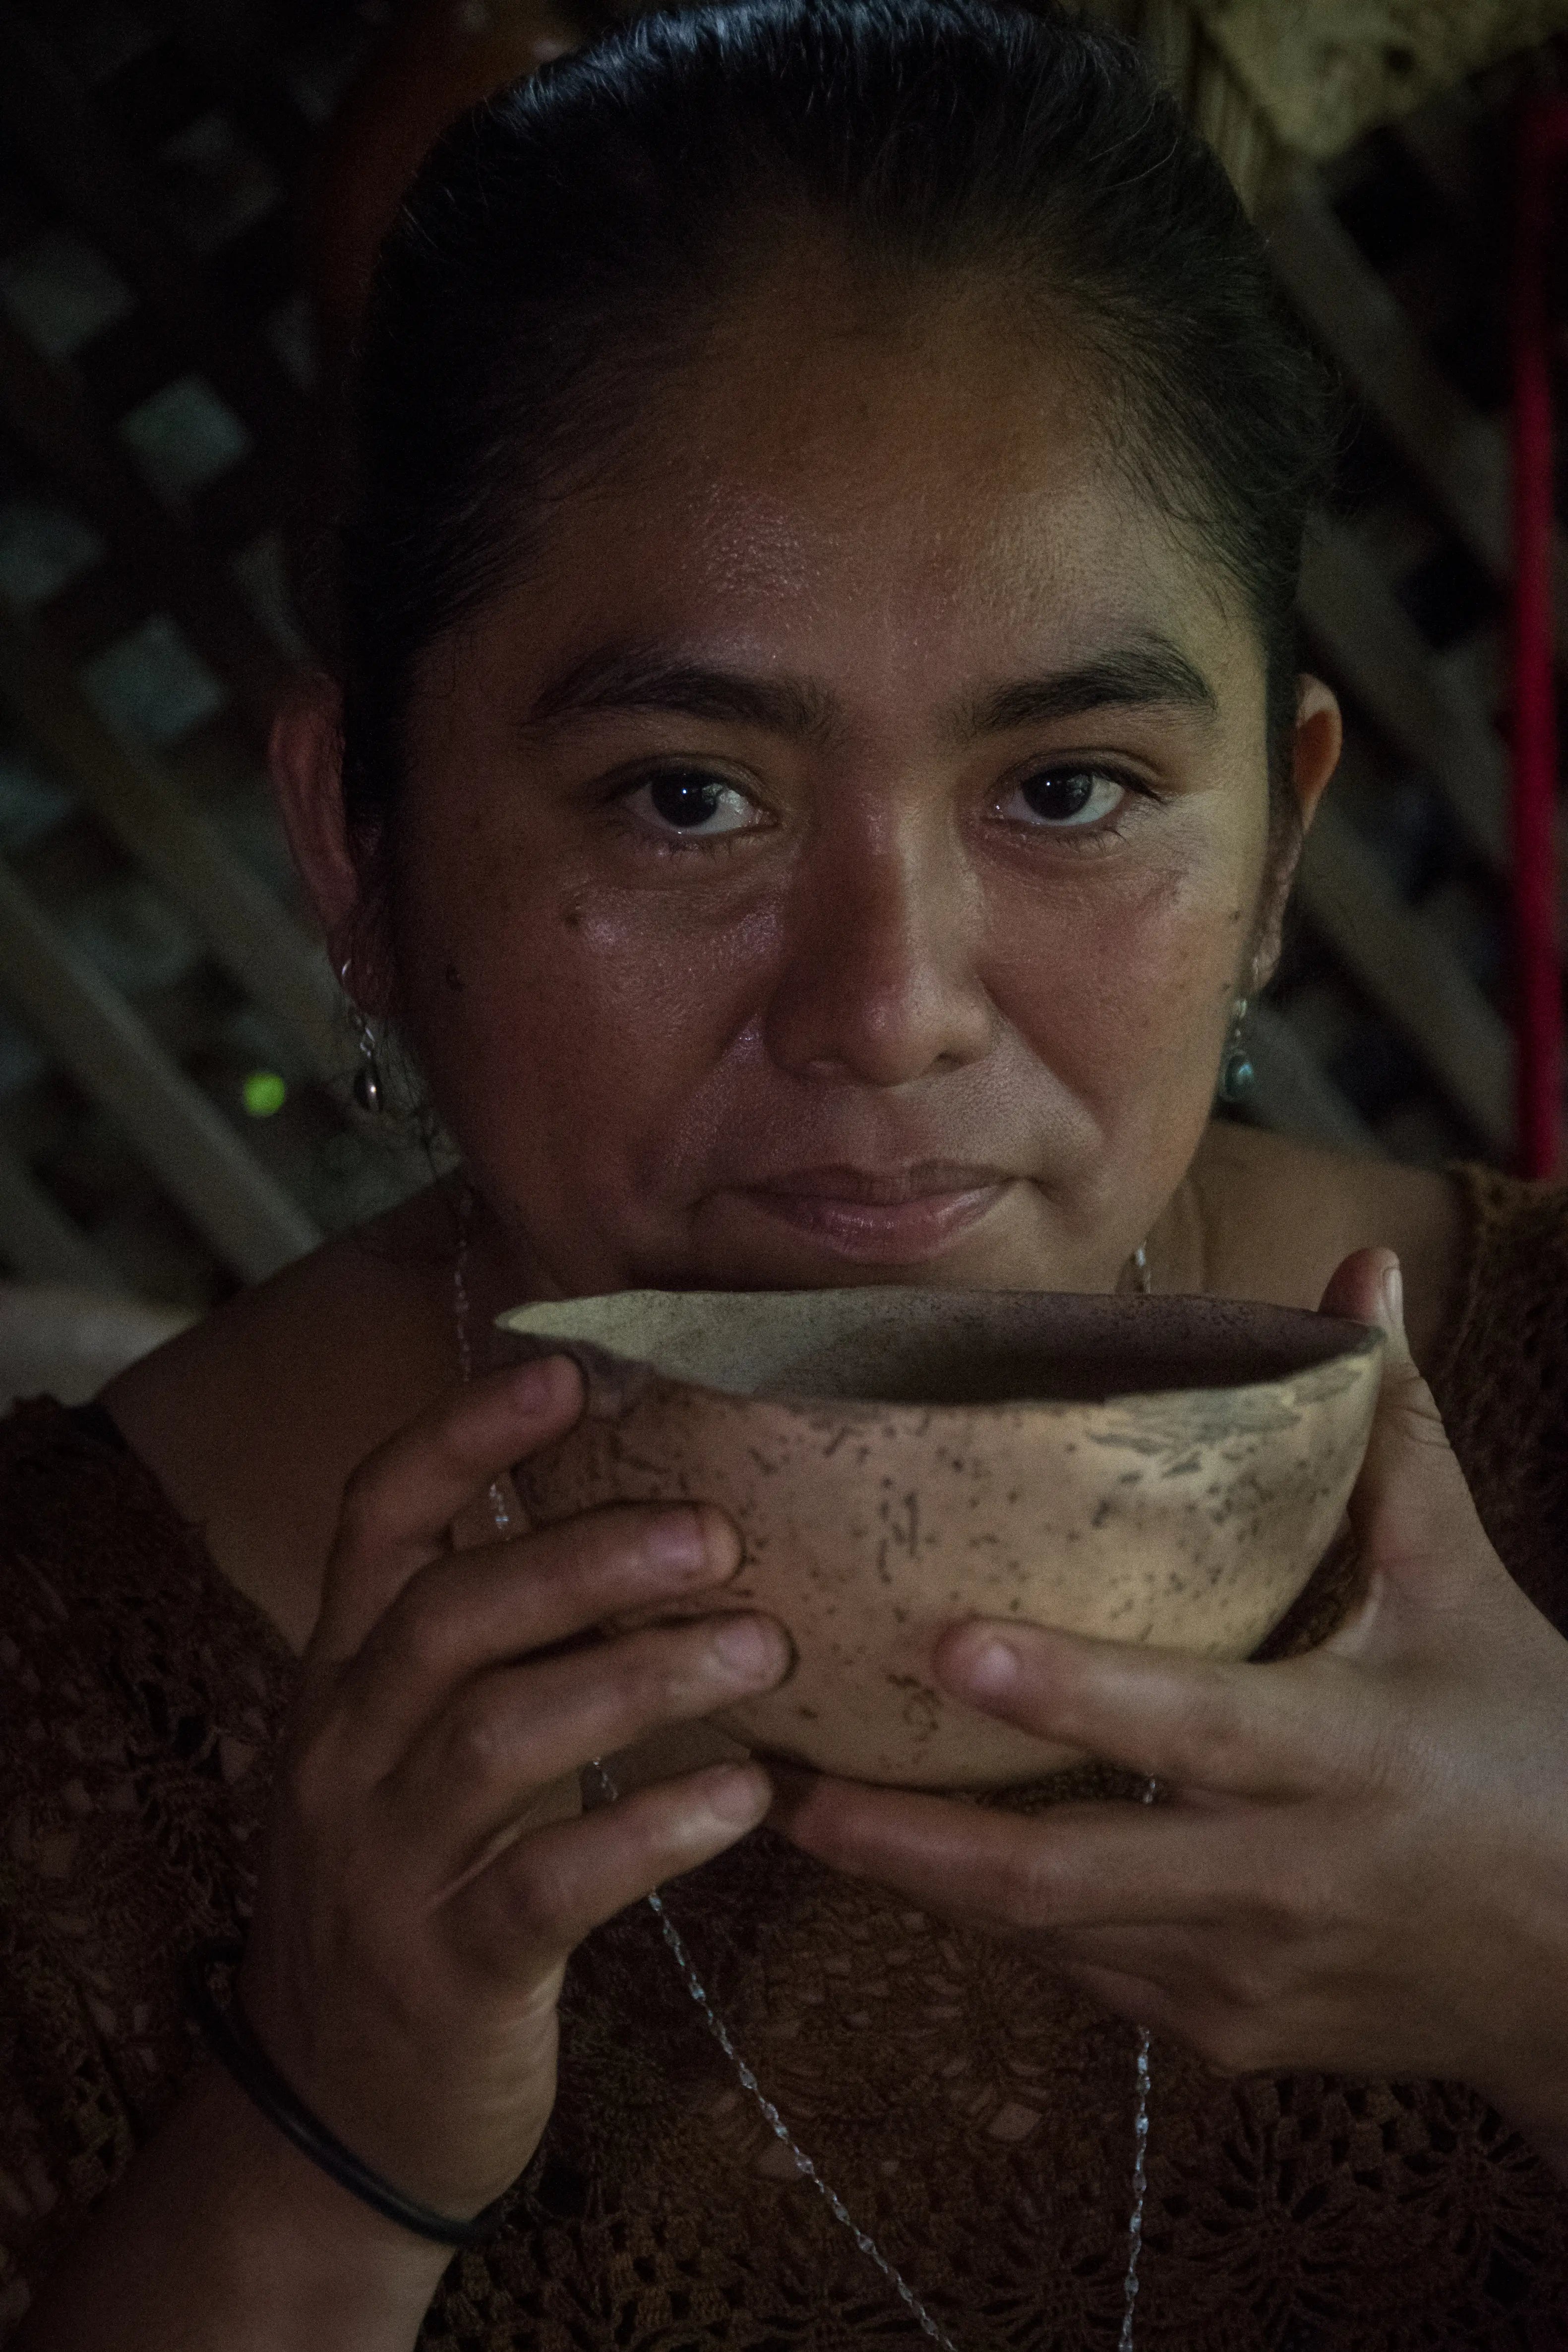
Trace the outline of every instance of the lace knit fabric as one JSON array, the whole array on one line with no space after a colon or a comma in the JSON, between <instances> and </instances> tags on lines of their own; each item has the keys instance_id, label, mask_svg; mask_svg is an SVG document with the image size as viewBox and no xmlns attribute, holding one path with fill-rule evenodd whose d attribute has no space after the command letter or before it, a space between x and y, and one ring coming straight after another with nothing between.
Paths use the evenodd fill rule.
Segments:
<instances>
[{"instance_id":1,"label":"lace knit fabric","mask_svg":"<svg viewBox=\"0 0 1568 2352\"><path fill-rule=\"evenodd\" d=\"M0 2344L90 2206L149 2135L201 2054L180 2000L179 1957L199 1937L244 1927L275 1741L296 1671L270 1626L226 1583L142 1467L44 1401L0 1426ZM1133 2034L1016 1948L946 1927L818 1867L766 1831L672 1887L668 1900L723 2014L800 2140L965 2352L1110 2352L1119 2334L1132 2141ZM1175 2045L1156 2041L1139 2352L1421 2352L1568 2347L1568 2195L1520 2136L1460 2085L1301 2076L1222 2081ZM502 2237L454 2260L421 2333L422 2352L822 2351L923 2341L744 2099L678 1979L645 1906L591 1937L568 1972L560 2102ZM1467 1171L1474 1225L1466 1293L1436 1386L1490 1534L1535 1602L1568 1630L1568 1196ZM1276 1652L1320 1639L1339 1602L1330 1576L1272 1640ZM1015 1803L1131 1787L1100 1771L1062 1777Z\"/></svg>"}]
</instances>

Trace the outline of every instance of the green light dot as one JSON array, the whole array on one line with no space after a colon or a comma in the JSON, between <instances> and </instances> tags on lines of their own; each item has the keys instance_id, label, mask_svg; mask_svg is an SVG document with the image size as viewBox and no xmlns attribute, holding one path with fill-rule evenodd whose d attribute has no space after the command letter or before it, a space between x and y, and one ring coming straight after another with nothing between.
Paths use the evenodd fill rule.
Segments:
<instances>
[{"instance_id":1,"label":"green light dot","mask_svg":"<svg viewBox=\"0 0 1568 2352\"><path fill-rule=\"evenodd\" d=\"M257 1070L247 1075L242 1084L242 1098L247 1114L258 1118L272 1117L284 1106L288 1093L286 1082L280 1075L269 1070Z\"/></svg>"}]
</instances>

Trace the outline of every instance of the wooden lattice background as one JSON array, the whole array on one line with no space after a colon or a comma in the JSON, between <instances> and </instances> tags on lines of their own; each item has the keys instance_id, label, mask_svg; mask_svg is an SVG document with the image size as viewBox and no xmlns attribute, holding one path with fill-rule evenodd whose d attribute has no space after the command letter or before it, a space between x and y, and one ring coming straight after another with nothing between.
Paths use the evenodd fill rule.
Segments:
<instances>
[{"instance_id":1,"label":"wooden lattice background","mask_svg":"<svg viewBox=\"0 0 1568 2352\"><path fill-rule=\"evenodd\" d=\"M288 588L285 541L307 521L319 422L293 195L320 127L384 28L379 6L259 0L0 0L0 1259L17 1276L132 1292L199 1309L425 1178L430 1159L412 1131L373 1135L347 1099L353 1042L294 889L264 784L260 752L274 699L303 649ZM1561 43L1496 68L1314 173L1276 173L1266 215L1285 284L1357 401L1341 515L1314 539L1301 606L1311 656L1343 694L1351 721L1344 772L1309 844L1287 963L1253 1034L1260 1081L1250 1115L1290 1131L1426 1163L1510 1152L1503 635L1508 551L1504 298L1509 106L1522 79L1562 77Z\"/></svg>"}]
</instances>

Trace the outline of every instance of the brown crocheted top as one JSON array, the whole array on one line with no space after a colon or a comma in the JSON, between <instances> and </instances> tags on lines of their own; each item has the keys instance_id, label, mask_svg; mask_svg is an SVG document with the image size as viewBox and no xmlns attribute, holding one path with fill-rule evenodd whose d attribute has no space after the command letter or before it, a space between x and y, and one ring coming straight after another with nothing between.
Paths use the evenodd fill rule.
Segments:
<instances>
[{"instance_id":1,"label":"brown crocheted top","mask_svg":"<svg viewBox=\"0 0 1568 2352\"><path fill-rule=\"evenodd\" d=\"M91 2202L148 2136L201 2053L181 2007L180 1955L244 1920L273 1743L296 1673L279 1637L224 1580L137 1460L47 1401L0 1425L0 2343ZM822 1869L766 1831L673 1887L669 1907L763 2084L847 2203L966 2352L1110 2352L1120 2331L1132 2142L1134 2034L1014 1949L942 1926ZM1456 2084L1320 2078L1220 2080L1176 2046L1156 2041L1139 2352L1395 2352L1568 2346L1568 2191L1481 2099ZM502 2237L453 2261L420 2338L424 2352L815 2352L924 2339L740 2092L639 1906L589 1940L569 1971L560 2104ZM1568 1630L1568 1197L1467 1171L1474 1223L1467 1293L1435 1384L1490 1534L1535 1602ZM1335 1602L1318 1594L1275 1646L1318 1638Z\"/></svg>"}]
</instances>

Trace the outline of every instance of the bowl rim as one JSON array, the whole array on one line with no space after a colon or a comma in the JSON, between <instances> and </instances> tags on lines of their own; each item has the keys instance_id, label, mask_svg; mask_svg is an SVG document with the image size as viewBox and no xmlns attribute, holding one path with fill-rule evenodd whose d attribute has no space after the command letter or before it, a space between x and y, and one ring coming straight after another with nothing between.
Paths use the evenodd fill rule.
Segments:
<instances>
[{"instance_id":1,"label":"bowl rim","mask_svg":"<svg viewBox=\"0 0 1568 2352\"><path fill-rule=\"evenodd\" d=\"M628 1374L642 1373L637 1393L656 1384L731 1405L776 1408L794 1414L828 1410L956 1418L979 1412L1060 1415L1165 1404L1175 1399L1242 1399L1269 1395L1382 1353L1387 1338L1381 1326L1272 1302L1217 1298L1203 1292L1146 1295L1037 1291L977 1291L931 1286L857 1285L785 1294L795 1297L837 1298L847 1290L897 1290L906 1297L1084 1301L1093 1299L1129 1318L1177 1306L1225 1312L1256 1307L1288 1322L1339 1328L1347 1343L1329 1355L1268 1379L1163 1389L1115 1389L1098 1396L1061 1399L1022 1396L972 1402L926 1402L805 1390L773 1391L736 1390L672 1373L651 1360L581 1337L519 1328L520 1319L560 1308L641 1296L677 1296L697 1300L766 1297L770 1292L628 1290L583 1295L574 1299L530 1302L496 1316L492 1328L531 1355L564 1354L580 1363L592 1412L595 1369L611 1373L615 1386L624 1389Z\"/></svg>"}]
</instances>

